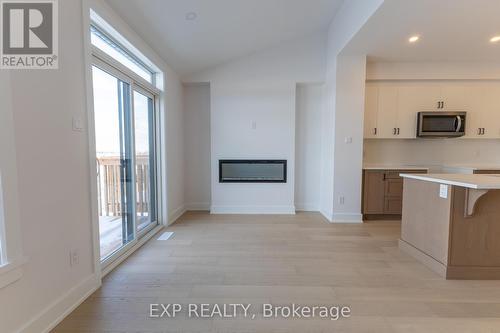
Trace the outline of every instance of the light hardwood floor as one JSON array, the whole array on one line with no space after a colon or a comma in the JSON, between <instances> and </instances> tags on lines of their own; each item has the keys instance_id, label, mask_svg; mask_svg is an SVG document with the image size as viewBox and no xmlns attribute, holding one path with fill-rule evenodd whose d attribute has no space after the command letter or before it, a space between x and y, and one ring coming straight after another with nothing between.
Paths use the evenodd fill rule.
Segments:
<instances>
[{"instance_id":1,"label":"light hardwood floor","mask_svg":"<svg viewBox=\"0 0 500 333\"><path fill-rule=\"evenodd\" d=\"M96 292L57 327L52 332L301 332L500 332L500 281L446 281L398 249L397 243L400 233L400 222L374 222L361 225L329 224L317 213L300 213L294 216L262 216L210 215L206 213L187 213L175 224L167 229L175 233L168 241L151 240L104 279L102 288ZM184 314L174 318L150 319L149 303L251 303L253 311L258 313L262 303L314 305L346 305L351 307L352 317L335 321L324 319L264 319L257 315L256 319L193 319Z\"/></svg>"}]
</instances>

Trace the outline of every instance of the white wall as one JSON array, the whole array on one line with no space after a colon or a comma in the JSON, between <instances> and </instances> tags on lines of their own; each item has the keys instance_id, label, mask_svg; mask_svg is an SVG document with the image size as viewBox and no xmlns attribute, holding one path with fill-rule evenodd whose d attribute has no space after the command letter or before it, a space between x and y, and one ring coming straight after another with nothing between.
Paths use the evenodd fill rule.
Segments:
<instances>
[{"instance_id":1,"label":"white wall","mask_svg":"<svg viewBox=\"0 0 500 333\"><path fill-rule=\"evenodd\" d=\"M184 86L184 103L184 140L185 162L185 201L186 209L191 210L209 210L211 199L210 146L210 85L206 83L188 84Z\"/></svg>"},{"instance_id":2,"label":"white wall","mask_svg":"<svg viewBox=\"0 0 500 333\"><path fill-rule=\"evenodd\" d=\"M11 81L17 162L20 217L24 255L28 257L21 280L0 291L0 332L15 332L47 309L52 303L80 285L92 286L93 274L93 264L89 188L90 184L87 139L85 132L72 132L72 115L84 117L86 113L82 34L82 14L80 1L59 1L60 58L58 70L11 70ZM80 257L80 264L71 268L69 264L69 253L70 249L77 249Z\"/></svg>"},{"instance_id":3,"label":"white wall","mask_svg":"<svg viewBox=\"0 0 500 333\"><path fill-rule=\"evenodd\" d=\"M2 265L11 264L11 267L23 259L21 236L19 222L18 183L17 163L15 147L15 138L13 120L11 81L9 72L5 71L0 75L0 186L0 194L3 200L0 204L0 218L0 241L2 242L3 258ZM6 283L12 281L12 275L18 275L18 272L11 272L0 275L0 289Z\"/></svg>"},{"instance_id":4,"label":"white wall","mask_svg":"<svg viewBox=\"0 0 500 333\"><path fill-rule=\"evenodd\" d=\"M439 166L449 164L477 165L486 164L500 164L500 140L462 139L402 140L365 140L364 147L364 164L405 164L435 167L439 170ZM411 62L409 63L369 63L367 67L367 80L428 80L432 79L439 80L500 80L500 63L473 63L469 62L453 63L425 63Z\"/></svg>"},{"instance_id":5,"label":"white wall","mask_svg":"<svg viewBox=\"0 0 500 333\"><path fill-rule=\"evenodd\" d=\"M320 187L321 153L321 132L317 130L321 127L321 116L323 104L323 84L297 84L296 91L296 133L295 178L295 206L297 210L314 211L319 211Z\"/></svg>"},{"instance_id":6,"label":"white wall","mask_svg":"<svg viewBox=\"0 0 500 333\"><path fill-rule=\"evenodd\" d=\"M334 188L337 182L342 183L342 180L334 177L345 177L344 173L334 173L335 164L348 165L352 162L351 157L355 162L360 158L357 150L350 154L345 154L340 161L335 153L336 138L335 129L343 127L342 120L336 123L337 112L350 112L346 109L342 110L336 110L336 98L340 87L337 87L337 75L338 65L337 58L347 44L383 2L383 0L352 0L345 2L337 13L328 31L327 64L325 91L325 107L322 117L322 151L320 205L320 212L332 222L335 218L334 213L345 214L342 219L343 221L350 213L359 216L360 206L356 212L347 211L350 207L334 207ZM360 195L360 190L356 185L342 192L346 202L354 202ZM349 177L356 179L360 178L361 172L352 167ZM360 141L362 137L353 137L354 142ZM360 101L353 100L354 104ZM349 76L345 72L344 77ZM360 95L354 92L355 95Z\"/></svg>"},{"instance_id":7,"label":"white wall","mask_svg":"<svg viewBox=\"0 0 500 333\"><path fill-rule=\"evenodd\" d=\"M0 331L8 333L21 330L25 332L43 332L56 321L77 302L99 285L100 279L94 270L90 186L90 161L95 158L89 155L89 138L87 130L80 132L72 131L72 116L78 116L86 120L86 94L82 20L82 1L78 0L59 1L59 47L60 53L58 70L27 70L11 71L11 81L17 162L21 236L24 254L29 259L23 268L23 277L18 281L0 290ZM168 185L170 195L168 204L170 211L183 204L183 162L182 141L183 135L182 86L176 75L165 65L159 63L166 75L166 99L164 119L167 127L168 178L172 180ZM69 266L69 252L72 248L79 252L79 265ZM131 42L142 50L144 45L136 35L126 28L127 36L135 36ZM127 27L122 22L117 28ZM92 1L101 5L103 1Z\"/></svg>"},{"instance_id":8,"label":"white wall","mask_svg":"<svg viewBox=\"0 0 500 333\"><path fill-rule=\"evenodd\" d=\"M337 70L335 120L334 167L334 205L333 222L362 222L361 207L361 191L362 185L361 172L363 160L363 129L366 73L366 56L338 56L337 61Z\"/></svg>"},{"instance_id":9,"label":"white wall","mask_svg":"<svg viewBox=\"0 0 500 333\"><path fill-rule=\"evenodd\" d=\"M295 102L296 82L323 82L325 67L325 35L318 34L307 38L281 44L273 48L242 58L221 66L184 78L188 82L210 82L211 94L211 186L212 212L225 213L294 213L295 145ZM218 184L218 160L223 158L234 159L239 158L260 159L288 159L288 182L284 184ZM251 127L255 121L256 129Z\"/></svg>"}]
</instances>

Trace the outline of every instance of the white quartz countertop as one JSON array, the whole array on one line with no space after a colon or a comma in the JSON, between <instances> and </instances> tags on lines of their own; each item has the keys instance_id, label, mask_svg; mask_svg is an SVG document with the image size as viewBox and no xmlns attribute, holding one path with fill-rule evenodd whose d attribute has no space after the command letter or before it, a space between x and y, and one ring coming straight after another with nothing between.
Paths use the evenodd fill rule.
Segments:
<instances>
[{"instance_id":1,"label":"white quartz countertop","mask_svg":"<svg viewBox=\"0 0 500 333\"><path fill-rule=\"evenodd\" d=\"M400 177L432 182L456 186L464 187L466 188L483 190L500 189L500 176L491 175L461 174L401 174Z\"/></svg>"},{"instance_id":2,"label":"white quartz countertop","mask_svg":"<svg viewBox=\"0 0 500 333\"><path fill-rule=\"evenodd\" d=\"M425 170L429 171L429 168L425 167L418 166L400 165L392 165L372 164L368 164L363 166L364 171L365 170Z\"/></svg>"},{"instance_id":3,"label":"white quartz countertop","mask_svg":"<svg viewBox=\"0 0 500 333\"><path fill-rule=\"evenodd\" d=\"M446 164L442 166L444 167L442 168L462 169L467 169L472 171L479 170L500 170L500 164Z\"/></svg>"}]
</instances>

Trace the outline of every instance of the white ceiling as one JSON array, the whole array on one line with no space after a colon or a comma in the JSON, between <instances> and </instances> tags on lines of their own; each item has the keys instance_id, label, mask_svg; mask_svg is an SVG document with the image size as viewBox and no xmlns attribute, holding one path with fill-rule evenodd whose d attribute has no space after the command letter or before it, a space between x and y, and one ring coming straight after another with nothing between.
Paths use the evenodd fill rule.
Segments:
<instances>
[{"instance_id":1,"label":"white ceiling","mask_svg":"<svg viewBox=\"0 0 500 333\"><path fill-rule=\"evenodd\" d=\"M488 40L495 35L500 35L500 0L385 0L385 2L342 52L349 54L367 54L370 61L430 61L477 61L500 62L500 43L493 45ZM408 38L412 35L421 35L420 41L414 44L408 44Z\"/></svg>"},{"instance_id":2,"label":"white ceiling","mask_svg":"<svg viewBox=\"0 0 500 333\"><path fill-rule=\"evenodd\" d=\"M204 69L247 55L275 44L325 30L330 23L343 0L107 0L110 6L154 49L181 75L192 73ZM192 21L186 20L186 13L195 12L198 17Z\"/></svg>"}]
</instances>

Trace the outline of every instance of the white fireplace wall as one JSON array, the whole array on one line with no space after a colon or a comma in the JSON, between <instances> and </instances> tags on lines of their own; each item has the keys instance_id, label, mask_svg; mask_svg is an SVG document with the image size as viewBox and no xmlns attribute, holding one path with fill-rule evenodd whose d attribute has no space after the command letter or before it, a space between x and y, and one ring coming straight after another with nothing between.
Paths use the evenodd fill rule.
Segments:
<instances>
[{"instance_id":1,"label":"white fireplace wall","mask_svg":"<svg viewBox=\"0 0 500 333\"><path fill-rule=\"evenodd\" d=\"M184 78L184 82L210 82L211 183L211 211L217 213L294 213L295 183L296 82L323 82L325 73L326 53L325 34L316 34L296 41L286 42L276 47L242 58L221 66ZM286 159L288 163L287 184L266 184L231 184L218 182L218 159Z\"/></svg>"}]
</instances>

